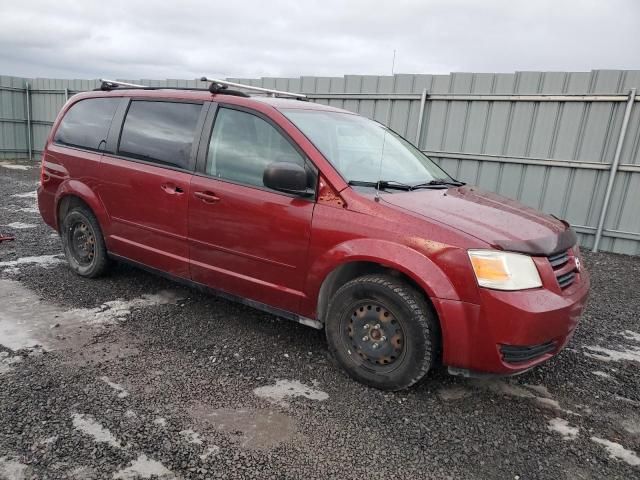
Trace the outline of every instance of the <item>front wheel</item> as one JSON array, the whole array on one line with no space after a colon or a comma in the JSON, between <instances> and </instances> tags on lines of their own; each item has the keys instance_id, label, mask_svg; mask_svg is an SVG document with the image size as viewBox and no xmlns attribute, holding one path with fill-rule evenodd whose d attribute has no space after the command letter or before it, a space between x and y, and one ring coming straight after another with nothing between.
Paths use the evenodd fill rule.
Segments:
<instances>
[{"instance_id":1,"label":"front wheel","mask_svg":"<svg viewBox=\"0 0 640 480\"><path fill-rule=\"evenodd\" d=\"M80 276L94 278L103 274L108 266L108 258L105 244L99 224L93 213L87 208L83 206L76 206L67 212L62 222L61 237L65 256L71 269Z\"/></svg>"},{"instance_id":2,"label":"front wheel","mask_svg":"<svg viewBox=\"0 0 640 480\"><path fill-rule=\"evenodd\" d=\"M339 289L331 300L325 327L330 353L351 377L367 385L384 390L399 390L407 388L421 380L435 362L439 339L437 317L420 293L403 281L388 275L373 274L357 278L348 282Z\"/></svg>"}]
</instances>

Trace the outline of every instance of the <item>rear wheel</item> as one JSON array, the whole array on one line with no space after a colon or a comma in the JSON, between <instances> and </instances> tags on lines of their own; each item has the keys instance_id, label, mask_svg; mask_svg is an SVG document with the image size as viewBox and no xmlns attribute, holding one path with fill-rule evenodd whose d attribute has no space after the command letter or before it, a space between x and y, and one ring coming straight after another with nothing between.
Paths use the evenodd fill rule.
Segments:
<instances>
[{"instance_id":1,"label":"rear wheel","mask_svg":"<svg viewBox=\"0 0 640 480\"><path fill-rule=\"evenodd\" d=\"M401 390L419 382L434 364L438 345L438 326L435 314L420 293L403 281L388 275L375 274L357 278L343 285L331 300L325 327L330 352L350 376L363 383L384 390Z\"/></svg>"},{"instance_id":2,"label":"rear wheel","mask_svg":"<svg viewBox=\"0 0 640 480\"><path fill-rule=\"evenodd\" d=\"M93 278L100 276L105 272L108 266L108 259L105 244L99 224L93 213L87 208L83 206L76 206L67 212L62 222L61 237L65 255L71 269L79 275L84 277Z\"/></svg>"}]
</instances>

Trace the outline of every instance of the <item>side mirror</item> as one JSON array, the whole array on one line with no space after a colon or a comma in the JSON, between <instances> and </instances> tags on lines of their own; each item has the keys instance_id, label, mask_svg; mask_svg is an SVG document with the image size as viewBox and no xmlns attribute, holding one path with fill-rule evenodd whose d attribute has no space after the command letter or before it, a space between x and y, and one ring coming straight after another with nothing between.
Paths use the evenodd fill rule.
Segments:
<instances>
[{"instance_id":1,"label":"side mirror","mask_svg":"<svg viewBox=\"0 0 640 480\"><path fill-rule=\"evenodd\" d=\"M263 176L263 184L269 188L287 193L297 194L303 196L310 196L313 192L307 188L307 172L303 167L295 163L283 162L275 162L268 165L264 171Z\"/></svg>"}]
</instances>

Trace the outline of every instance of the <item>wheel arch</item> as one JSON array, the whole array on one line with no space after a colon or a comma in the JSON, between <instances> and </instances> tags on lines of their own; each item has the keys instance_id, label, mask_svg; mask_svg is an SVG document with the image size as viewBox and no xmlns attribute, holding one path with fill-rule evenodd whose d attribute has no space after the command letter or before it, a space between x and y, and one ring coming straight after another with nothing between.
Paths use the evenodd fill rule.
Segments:
<instances>
[{"instance_id":1,"label":"wheel arch","mask_svg":"<svg viewBox=\"0 0 640 480\"><path fill-rule=\"evenodd\" d=\"M446 275L434 262L424 255L406 246L386 241L378 241L370 239L360 239L344 243L326 253L313 264L310 270L309 278L312 283L309 287L309 297L314 303L311 307L315 317L323 323L330 299L341 285L354 278L371 273L385 273L402 278L424 296L428 303L440 314L431 299L436 298L446 298L459 300L459 295Z\"/></svg>"},{"instance_id":2,"label":"wheel arch","mask_svg":"<svg viewBox=\"0 0 640 480\"><path fill-rule=\"evenodd\" d=\"M105 234L105 226L109 225L109 220L105 210L99 198L91 188L82 182L75 180L70 180L61 184L56 195L56 207L55 211L56 215L55 220L58 232L60 232L62 219L67 212L75 206L80 205L86 206L95 215L104 234Z\"/></svg>"}]
</instances>

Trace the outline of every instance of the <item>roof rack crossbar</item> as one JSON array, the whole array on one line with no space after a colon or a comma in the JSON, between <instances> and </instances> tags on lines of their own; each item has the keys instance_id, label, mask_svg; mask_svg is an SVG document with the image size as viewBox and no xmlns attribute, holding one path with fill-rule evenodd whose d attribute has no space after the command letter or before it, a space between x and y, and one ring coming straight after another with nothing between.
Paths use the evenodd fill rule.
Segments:
<instances>
[{"instance_id":1,"label":"roof rack crossbar","mask_svg":"<svg viewBox=\"0 0 640 480\"><path fill-rule=\"evenodd\" d=\"M127 87L140 88L144 88L147 86L143 85L130 83L118 81L117 80L103 79L102 78L98 80L102 83L103 86L112 86L110 87L116 86L116 87L120 86Z\"/></svg>"},{"instance_id":2,"label":"roof rack crossbar","mask_svg":"<svg viewBox=\"0 0 640 480\"><path fill-rule=\"evenodd\" d=\"M204 82L211 82L220 85L224 87L234 87L252 91L266 93L272 96L285 96L297 98L301 99L305 99L308 97L305 95L300 93L290 92L254 86L212 78L204 76L199 79Z\"/></svg>"}]
</instances>

